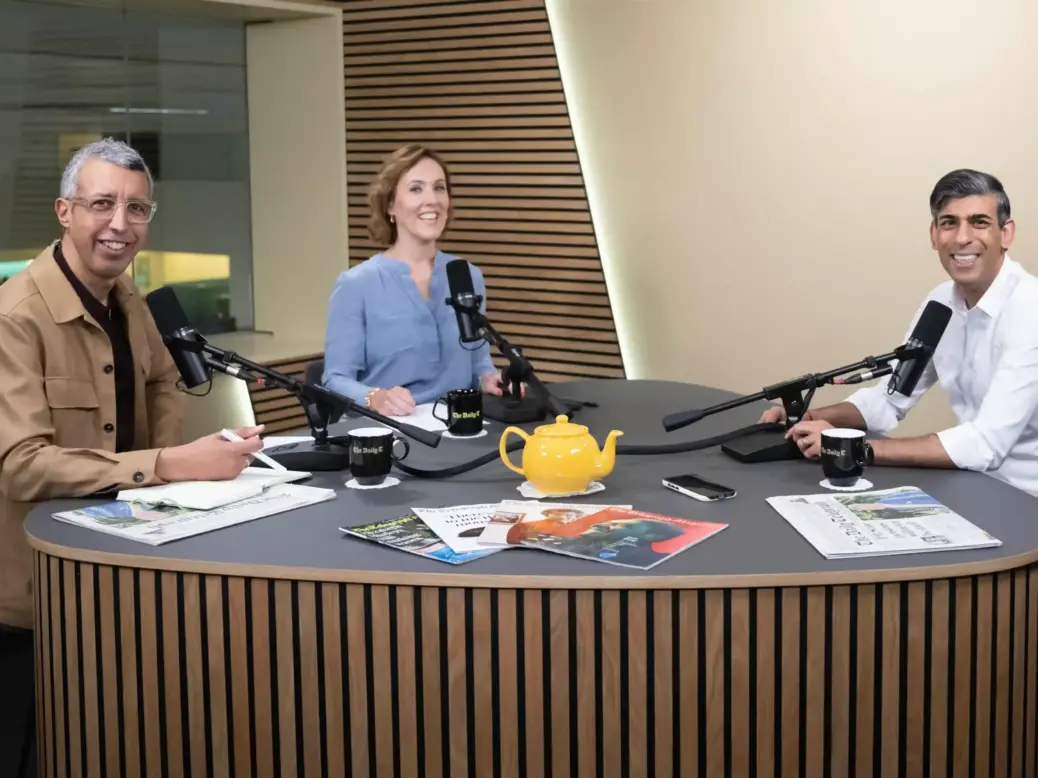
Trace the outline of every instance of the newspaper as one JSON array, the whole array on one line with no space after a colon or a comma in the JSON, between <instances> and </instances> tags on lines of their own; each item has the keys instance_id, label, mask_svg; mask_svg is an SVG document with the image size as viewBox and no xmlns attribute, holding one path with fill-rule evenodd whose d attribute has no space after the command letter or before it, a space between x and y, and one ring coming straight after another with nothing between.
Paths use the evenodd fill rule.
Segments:
<instances>
[{"instance_id":1,"label":"newspaper","mask_svg":"<svg viewBox=\"0 0 1038 778\"><path fill-rule=\"evenodd\" d=\"M338 528L343 532L352 536L369 540L393 548L428 558L457 565L495 553L496 549L467 552L456 552L445 543L417 517L412 514L369 524Z\"/></svg>"},{"instance_id":2,"label":"newspaper","mask_svg":"<svg viewBox=\"0 0 1038 778\"><path fill-rule=\"evenodd\" d=\"M136 502L116 501L53 514L57 520L152 545L157 545L334 499L335 490L291 484L284 484L268 488L259 495L211 510L196 510L170 505L152 505Z\"/></svg>"},{"instance_id":3,"label":"newspaper","mask_svg":"<svg viewBox=\"0 0 1038 778\"><path fill-rule=\"evenodd\" d=\"M916 487L905 486L892 489L867 492L773 497L766 500L826 558L841 558L998 547L1002 543Z\"/></svg>"},{"instance_id":4,"label":"newspaper","mask_svg":"<svg viewBox=\"0 0 1038 778\"><path fill-rule=\"evenodd\" d=\"M499 503L488 503L435 508L411 507L412 512L420 519L445 543L454 551L460 553L486 551L487 547L478 542L479 537L495 512L499 508Z\"/></svg>"}]
</instances>

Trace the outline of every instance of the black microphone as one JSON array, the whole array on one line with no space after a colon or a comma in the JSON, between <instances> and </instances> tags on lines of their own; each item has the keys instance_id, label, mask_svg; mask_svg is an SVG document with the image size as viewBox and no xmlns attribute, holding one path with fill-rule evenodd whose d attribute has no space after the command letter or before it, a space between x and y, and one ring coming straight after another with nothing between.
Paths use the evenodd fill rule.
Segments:
<instances>
[{"instance_id":1,"label":"black microphone","mask_svg":"<svg viewBox=\"0 0 1038 778\"><path fill-rule=\"evenodd\" d=\"M914 358L900 359L888 384L888 394L898 393L910 397L927 366L949 323L952 313L949 307L931 299L926 305L909 339L904 345L905 349L922 350L922 355Z\"/></svg>"},{"instance_id":2,"label":"black microphone","mask_svg":"<svg viewBox=\"0 0 1038 778\"><path fill-rule=\"evenodd\" d=\"M473 314L478 314L482 298L475 294L469 264L465 259L455 259L447 263L446 270L451 297L447 299L446 304L454 308L462 342L469 343L484 340L473 319Z\"/></svg>"},{"instance_id":3,"label":"black microphone","mask_svg":"<svg viewBox=\"0 0 1038 778\"><path fill-rule=\"evenodd\" d=\"M700 410L696 409L688 411L672 413L664 417L662 421L665 430L669 432L699 421L706 416Z\"/></svg>"},{"instance_id":4,"label":"black microphone","mask_svg":"<svg viewBox=\"0 0 1038 778\"><path fill-rule=\"evenodd\" d=\"M190 324L173 288L166 286L152 291L145 298L163 341L170 353L181 377L185 388L190 389L211 380L211 371L206 358L200 349L192 349L188 344L193 341L199 343L204 343L204 339Z\"/></svg>"}]
</instances>

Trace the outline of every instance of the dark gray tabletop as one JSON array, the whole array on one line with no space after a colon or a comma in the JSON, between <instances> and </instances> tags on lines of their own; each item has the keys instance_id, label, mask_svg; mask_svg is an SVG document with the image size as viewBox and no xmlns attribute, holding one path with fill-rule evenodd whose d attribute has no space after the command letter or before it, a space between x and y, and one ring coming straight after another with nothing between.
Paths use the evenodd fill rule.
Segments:
<instances>
[{"instance_id":1,"label":"dark gray tabletop","mask_svg":"<svg viewBox=\"0 0 1038 778\"><path fill-rule=\"evenodd\" d=\"M991 569L1010 568L1031 560L1011 558L1038 554L1038 503L1035 498L982 473L872 467L866 474L876 488L915 485L1000 539L1004 545L994 549L837 560L827 560L764 501L769 496L820 493L821 466L806 461L743 465L714 448L690 454L618 457L612 475L603 480L607 490L577 500L598 503L630 503L639 509L730 524L725 531L645 572L528 549L509 550L455 567L342 535L337 527L402 516L410 506L433 507L523 498L516 489L522 479L497 461L444 481L402 476L399 487L364 491L343 488L349 473L315 474L312 485L338 488L336 500L155 547L62 523L51 518L52 513L85 503L73 500L50 501L35 508L25 524L31 538L74 551L78 558L89 558L91 552L149 558L149 565L178 567L174 560L220 564L333 570L338 581L354 570L358 581L384 579L385 573L480 576L479 585L488 585L487 576L591 577L617 580L598 585L625 586L624 579L681 576L755 576L848 573L847 580L889 579L894 571L915 567L911 577L961 574L944 566L987 562ZM623 444L671 443L713 436L757 421L763 403L716 415L677 432L665 434L660 420L665 413L713 404L733 397L728 392L671 382L593 380L556 385L559 396L598 402L600 407L583 409L572 421L587 425L600 445L611 428L624 431ZM425 468L446 467L496 449L504 425L494 422L487 437L469 441L443 440L436 450L412 442L408 464ZM691 472L738 489L738 497L715 503L700 503L661 487L662 477ZM371 423L358 418L341 423L335 431Z\"/></svg>"}]
</instances>

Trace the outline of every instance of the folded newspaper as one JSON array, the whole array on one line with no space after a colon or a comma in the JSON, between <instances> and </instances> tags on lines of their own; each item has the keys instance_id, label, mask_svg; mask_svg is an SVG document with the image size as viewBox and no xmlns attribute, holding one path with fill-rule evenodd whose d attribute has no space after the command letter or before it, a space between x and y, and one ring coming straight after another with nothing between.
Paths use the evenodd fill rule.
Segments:
<instances>
[{"instance_id":1,"label":"folded newspaper","mask_svg":"<svg viewBox=\"0 0 1038 778\"><path fill-rule=\"evenodd\" d=\"M121 490L116 495L116 500L140 503L152 506L170 506L198 510L210 510L257 496L271 487L312 477L310 472L284 470L277 471L264 467L250 467L245 468L235 479L218 481L187 481Z\"/></svg>"},{"instance_id":2,"label":"folded newspaper","mask_svg":"<svg viewBox=\"0 0 1038 778\"><path fill-rule=\"evenodd\" d=\"M841 558L983 548L1000 546L1001 542L916 487L907 486L868 492L773 497L766 500L826 558Z\"/></svg>"},{"instance_id":3,"label":"folded newspaper","mask_svg":"<svg viewBox=\"0 0 1038 778\"><path fill-rule=\"evenodd\" d=\"M334 499L335 490L290 484L282 484L268 488L258 495L210 510L198 510L168 505L154 505L125 501L110 502L57 513L52 516L61 521L152 545L157 545Z\"/></svg>"}]
</instances>

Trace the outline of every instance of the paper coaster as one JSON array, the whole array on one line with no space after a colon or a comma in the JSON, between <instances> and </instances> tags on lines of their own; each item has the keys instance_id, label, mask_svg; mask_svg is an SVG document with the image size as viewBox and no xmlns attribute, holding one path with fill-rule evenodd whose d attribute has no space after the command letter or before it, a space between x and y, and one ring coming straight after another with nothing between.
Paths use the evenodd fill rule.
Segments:
<instances>
[{"instance_id":1,"label":"paper coaster","mask_svg":"<svg viewBox=\"0 0 1038 778\"><path fill-rule=\"evenodd\" d=\"M862 491L873 488L873 484L869 481L861 477L854 486L836 486L831 484L828 479L824 479L820 482L820 486L829 489L837 491L844 491L853 492Z\"/></svg>"},{"instance_id":2,"label":"paper coaster","mask_svg":"<svg viewBox=\"0 0 1038 778\"><path fill-rule=\"evenodd\" d=\"M364 490L371 489L381 489L399 485L400 482L398 478L392 476L388 476L381 484L371 485L361 485L354 479L349 480L345 484L347 488Z\"/></svg>"},{"instance_id":3,"label":"paper coaster","mask_svg":"<svg viewBox=\"0 0 1038 778\"><path fill-rule=\"evenodd\" d=\"M525 481L517 488L524 497L535 499L539 499L549 497L553 498L572 496L590 495L605 489L605 486L599 482L592 482L590 486L585 490L580 492L573 492L558 494L545 495L528 481Z\"/></svg>"},{"instance_id":4,"label":"paper coaster","mask_svg":"<svg viewBox=\"0 0 1038 778\"><path fill-rule=\"evenodd\" d=\"M442 437L459 440L466 440L480 438L485 436L488 434L488 430L484 429L473 435L458 435L452 434L449 430L442 433Z\"/></svg>"}]
</instances>

